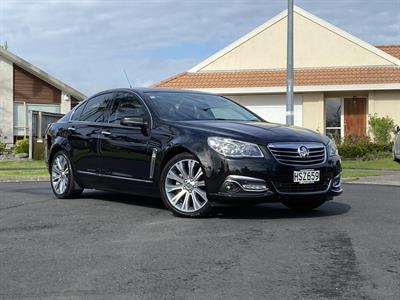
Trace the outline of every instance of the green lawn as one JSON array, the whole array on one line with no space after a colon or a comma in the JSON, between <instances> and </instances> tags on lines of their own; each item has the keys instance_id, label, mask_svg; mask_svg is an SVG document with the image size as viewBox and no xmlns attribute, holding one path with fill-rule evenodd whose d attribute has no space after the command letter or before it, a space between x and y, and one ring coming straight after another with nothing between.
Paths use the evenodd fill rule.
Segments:
<instances>
[{"instance_id":1,"label":"green lawn","mask_svg":"<svg viewBox=\"0 0 400 300\"><path fill-rule=\"evenodd\" d=\"M14 161L0 161L0 178L21 177L31 177L44 176L48 176L48 172L44 161L24 160L18 160ZM16 168L14 169L23 168L42 168L40 169L36 169L28 170L30 169L12 170L3 170L7 168Z\"/></svg>"},{"instance_id":2,"label":"green lawn","mask_svg":"<svg viewBox=\"0 0 400 300\"><path fill-rule=\"evenodd\" d=\"M46 168L46 164L44 161L36 160L26 160L6 161L1 161L0 159L0 169L3 168L36 168L41 167Z\"/></svg>"},{"instance_id":3,"label":"green lawn","mask_svg":"<svg viewBox=\"0 0 400 300\"><path fill-rule=\"evenodd\" d=\"M390 158L383 158L385 159L371 160L367 161L351 160L343 160L342 162L342 166L344 170L349 169L358 169L379 170L389 170L400 171L400 163L394 161Z\"/></svg>"},{"instance_id":4,"label":"green lawn","mask_svg":"<svg viewBox=\"0 0 400 300\"><path fill-rule=\"evenodd\" d=\"M42 176L48 176L49 174L47 170L48 169L38 170L22 170L2 171L0 168L0 178L3 177L12 177L16 176L21 177L28 177L33 176L31 177Z\"/></svg>"},{"instance_id":5,"label":"green lawn","mask_svg":"<svg viewBox=\"0 0 400 300\"><path fill-rule=\"evenodd\" d=\"M343 179L344 178L362 177L375 176L379 176L385 174L383 173L378 171L362 170L348 170L344 169L342 172Z\"/></svg>"}]
</instances>

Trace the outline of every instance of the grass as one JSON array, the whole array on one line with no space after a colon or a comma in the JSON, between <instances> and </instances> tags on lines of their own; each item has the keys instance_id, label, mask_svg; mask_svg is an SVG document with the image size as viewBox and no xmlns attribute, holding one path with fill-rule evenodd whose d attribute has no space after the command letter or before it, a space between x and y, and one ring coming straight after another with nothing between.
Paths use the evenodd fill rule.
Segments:
<instances>
[{"instance_id":1,"label":"grass","mask_svg":"<svg viewBox=\"0 0 400 300\"><path fill-rule=\"evenodd\" d=\"M48 172L44 161L26 160L10 160L8 161L0 161L0 178L23 177L29 177L48 176ZM27 169L23 169L17 170L20 168L36 168L31 170ZM11 169L15 167L15 170L3 170L6 169ZM42 169L36 169L40 167Z\"/></svg>"},{"instance_id":2,"label":"grass","mask_svg":"<svg viewBox=\"0 0 400 300\"><path fill-rule=\"evenodd\" d=\"M31 177L44 176L48 176L49 174L47 170L45 169L41 170L16 170L8 171L10 170L4 171L0 170L0 178L3 177Z\"/></svg>"},{"instance_id":3,"label":"grass","mask_svg":"<svg viewBox=\"0 0 400 300\"><path fill-rule=\"evenodd\" d=\"M362 177L375 176L379 176L384 174L385 173L374 171L356 170L348 170L344 169L342 173L343 178L353 178Z\"/></svg>"},{"instance_id":4,"label":"grass","mask_svg":"<svg viewBox=\"0 0 400 300\"><path fill-rule=\"evenodd\" d=\"M392 158L383 158L385 159L370 160L366 161L356 160L343 160L342 162L342 166L344 170L349 169L354 169L375 170L385 170L400 171L400 163L393 161Z\"/></svg>"},{"instance_id":5,"label":"grass","mask_svg":"<svg viewBox=\"0 0 400 300\"><path fill-rule=\"evenodd\" d=\"M46 164L44 161L36 160L19 160L11 161L13 160L6 161L8 160L1 161L0 159L0 170L3 168L37 168L39 167L46 168Z\"/></svg>"}]
</instances>

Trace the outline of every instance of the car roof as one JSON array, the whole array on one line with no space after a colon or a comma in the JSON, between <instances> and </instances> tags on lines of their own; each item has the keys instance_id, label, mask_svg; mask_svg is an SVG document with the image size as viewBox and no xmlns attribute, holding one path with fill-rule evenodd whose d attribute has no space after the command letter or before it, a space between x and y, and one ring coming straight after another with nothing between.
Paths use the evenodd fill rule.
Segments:
<instances>
[{"instance_id":1,"label":"car roof","mask_svg":"<svg viewBox=\"0 0 400 300\"><path fill-rule=\"evenodd\" d=\"M208 94L210 95L211 93L202 92L198 91L190 90L175 89L165 88L143 88L140 87L136 88L118 88L106 90L96 93L87 98L91 98L104 93L119 92L124 92L122 91L129 92L135 92L140 94L151 93L161 92L180 93L191 93L204 94Z\"/></svg>"}]
</instances>

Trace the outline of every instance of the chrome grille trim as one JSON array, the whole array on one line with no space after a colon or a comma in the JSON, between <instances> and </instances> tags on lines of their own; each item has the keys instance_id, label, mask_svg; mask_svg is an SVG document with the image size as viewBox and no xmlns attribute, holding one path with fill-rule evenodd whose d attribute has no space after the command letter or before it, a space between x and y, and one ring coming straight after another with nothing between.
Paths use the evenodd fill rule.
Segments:
<instances>
[{"instance_id":1,"label":"chrome grille trim","mask_svg":"<svg viewBox=\"0 0 400 300\"><path fill-rule=\"evenodd\" d=\"M310 166L315 165L322 164L326 162L326 146L322 143L312 143L308 142L304 143L294 142L296 143L272 143L267 145L270 152L276 160L280 163L285 165L306 166ZM297 149L302 146L308 147L309 152L309 156L305 157L300 157Z\"/></svg>"}]
</instances>

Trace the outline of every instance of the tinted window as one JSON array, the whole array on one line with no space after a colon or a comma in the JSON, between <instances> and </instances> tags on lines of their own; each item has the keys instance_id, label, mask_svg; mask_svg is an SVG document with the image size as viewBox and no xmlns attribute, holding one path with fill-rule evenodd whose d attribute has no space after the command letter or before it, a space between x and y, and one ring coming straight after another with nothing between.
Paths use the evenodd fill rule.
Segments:
<instances>
[{"instance_id":1,"label":"tinted window","mask_svg":"<svg viewBox=\"0 0 400 300\"><path fill-rule=\"evenodd\" d=\"M234 102L220 96L214 95L190 93L157 92L156 92L148 93L152 105L158 114L162 119L175 121L198 120L228 120L251 121L261 121L258 117Z\"/></svg>"},{"instance_id":2,"label":"tinted window","mask_svg":"<svg viewBox=\"0 0 400 300\"><path fill-rule=\"evenodd\" d=\"M105 122L106 120L107 107L111 100L110 98L111 94L104 94L97 96L89 100L88 101L80 116L79 120L83 121L94 122Z\"/></svg>"},{"instance_id":3,"label":"tinted window","mask_svg":"<svg viewBox=\"0 0 400 300\"><path fill-rule=\"evenodd\" d=\"M143 105L139 99L134 94L128 93L119 93L115 99L110 115L109 120L110 123L120 123L121 118L130 117L145 117L145 109Z\"/></svg>"},{"instance_id":4,"label":"tinted window","mask_svg":"<svg viewBox=\"0 0 400 300\"><path fill-rule=\"evenodd\" d=\"M75 109L71 118L71 120L79 120L81 114L86 104L87 103L83 103L80 105Z\"/></svg>"}]
</instances>

